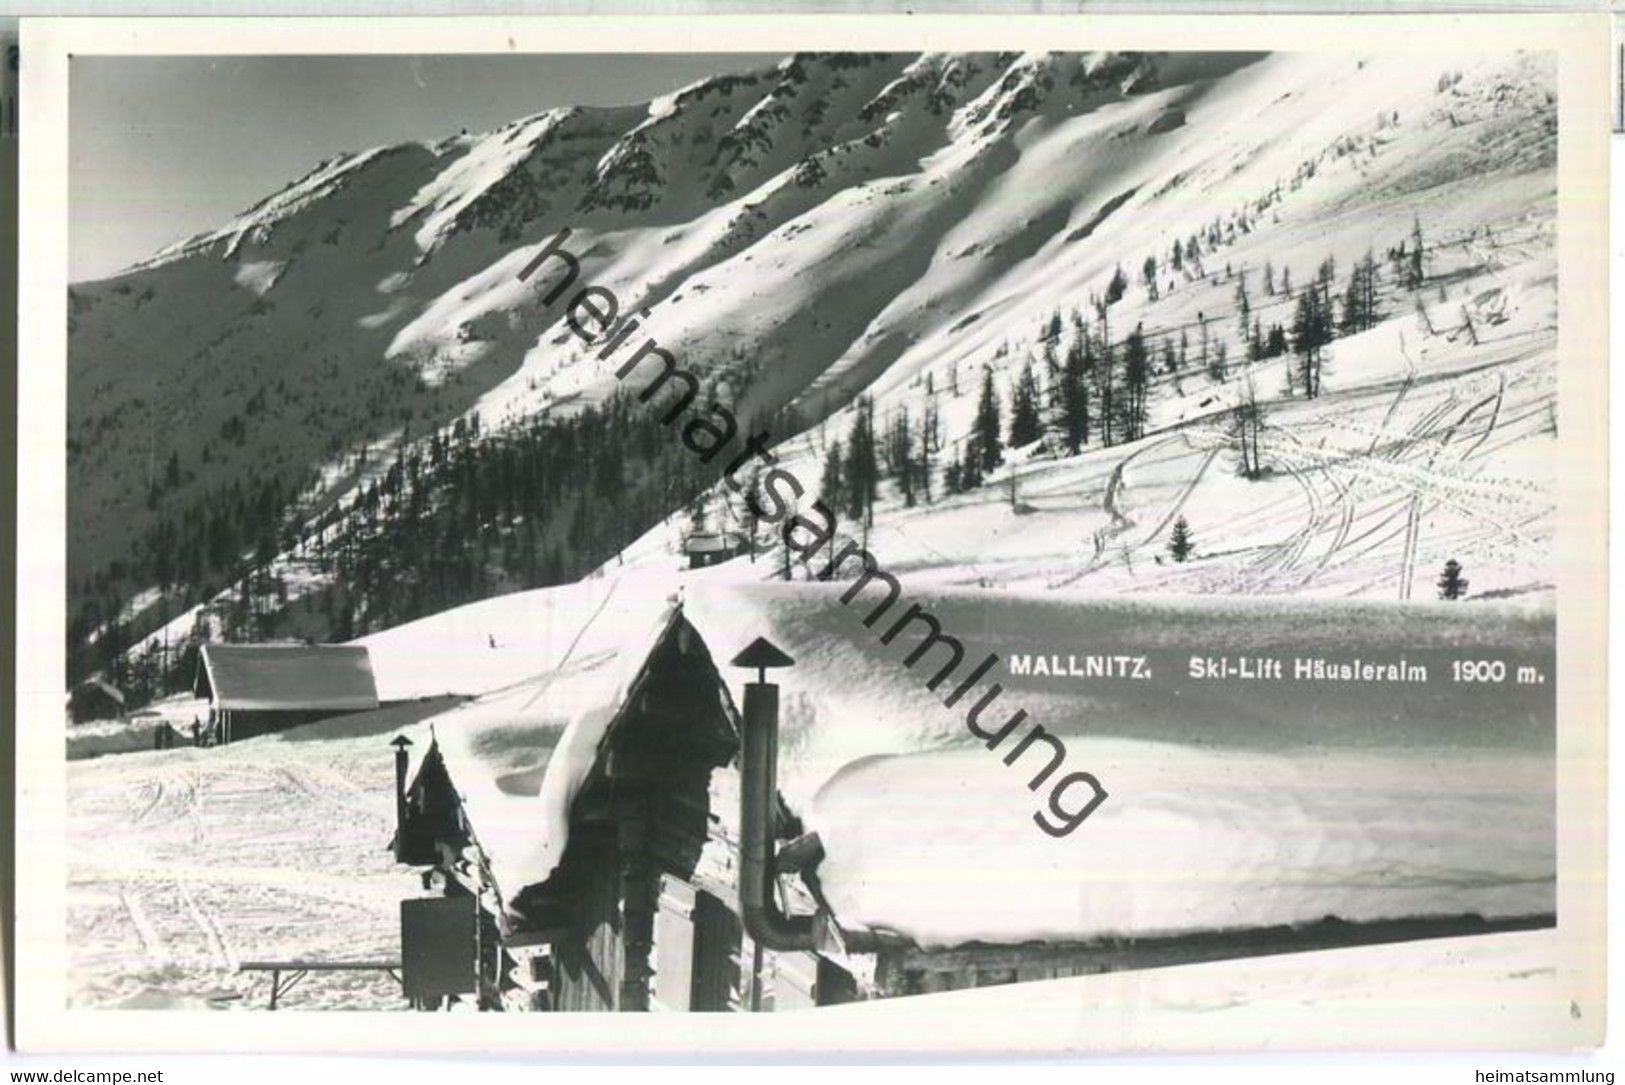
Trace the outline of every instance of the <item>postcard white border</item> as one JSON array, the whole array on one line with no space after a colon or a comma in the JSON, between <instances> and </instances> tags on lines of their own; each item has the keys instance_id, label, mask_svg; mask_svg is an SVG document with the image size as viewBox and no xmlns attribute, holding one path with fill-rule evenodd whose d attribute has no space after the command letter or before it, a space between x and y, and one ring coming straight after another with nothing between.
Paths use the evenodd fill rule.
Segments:
<instances>
[{"instance_id":1,"label":"postcard white border","mask_svg":"<svg viewBox=\"0 0 1625 1085\"><path fill-rule=\"evenodd\" d=\"M18 746L17 1018L19 1043L27 1050L354 1051L444 1053L947 1052L959 1053L1392 1049L1567 1049L1600 1043L1604 1016L1604 860L1606 593L1607 253L1609 26L1607 15L1181 16L645 16L627 17L25 20L19 359ZM64 748L60 730L64 669L68 55L282 54L1047 49L1414 51L1421 63L1442 40L1452 48L1552 50L1559 54L1560 457L1558 581L1559 962L1556 973L1513 1002L1489 998L1470 981L1439 985L1424 974L1388 976L1385 1000L1353 1013L1293 1013L1287 1001L1277 1025L1267 1013L1155 1037L1136 1026L1136 1008L1216 983L1260 983L1267 991L1307 966L1305 957L1261 958L1034 984L796 1014L688 1015L571 1015L565 1029L531 1016L69 1010L66 1005ZM1419 964L1441 943L1417 943Z\"/></svg>"}]
</instances>

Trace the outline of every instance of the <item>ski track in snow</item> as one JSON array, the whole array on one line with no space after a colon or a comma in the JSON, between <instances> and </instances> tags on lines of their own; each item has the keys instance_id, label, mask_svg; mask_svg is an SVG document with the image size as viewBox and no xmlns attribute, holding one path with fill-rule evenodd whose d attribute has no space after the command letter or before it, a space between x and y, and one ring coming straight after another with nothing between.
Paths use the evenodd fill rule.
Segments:
<instances>
[{"instance_id":1,"label":"ski track in snow","mask_svg":"<svg viewBox=\"0 0 1625 1085\"><path fill-rule=\"evenodd\" d=\"M68 914L74 1005L148 1004L258 1008L263 1004L265 978L235 971L241 959L396 957L398 901L422 891L412 872L395 866L387 846L393 823L391 759L384 737L284 742L271 736L217 749L135 753L69 763L74 809L70 831ZM361 973L313 976L287 1008L400 1008L398 989L386 978Z\"/></svg>"},{"instance_id":2,"label":"ski track in snow","mask_svg":"<svg viewBox=\"0 0 1625 1085\"><path fill-rule=\"evenodd\" d=\"M1427 398L1420 409L1404 412L1418 385L1409 376L1383 402L1381 419L1368 428L1359 424L1357 411L1334 415L1323 411L1266 429L1267 465L1296 488L1298 512L1273 540L1227 554L1226 561L1236 563L1227 590L1259 594L1310 589L1327 573L1353 562L1375 570L1370 544L1389 519L1395 494L1402 494L1406 526L1395 539L1394 563L1403 599L1418 573L1424 519L1433 509L1464 518L1526 550L1540 548L1523 526L1545 521L1536 491L1463 469L1504 425L1542 415L1539 406L1519 416L1507 411L1509 377L1504 370L1493 374L1493 390L1466 403L1454 386ZM1089 535L1089 552L1079 571L1045 581L1050 588L1066 587L1108 568L1130 566L1136 553L1152 546L1188 505L1227 448L1220 439L1201 451L1192 438L1198 430L1187 425L1131 446L1112 462L1098 506L1106 520ZM1165 485L1130 501L1135 473L1162 460L1175 441L1194 454L1188 476L1169 482L1178 488L1164 497ZM1357 437L1362 443L1353 449L1323 439L1314 445L1303 436L1316 429ZM1144 521L1156 526L1126 546L1120 540ZM1509 504L1531 510L1510 520L1495 510ZM1064 492L1064 483L1051 482L1037 497ZM1241 510L1238 525L1259 514L1258 509ZM1271 502L1281 500L1280 492L1270 489ZM1200 567L1202 554L1190 564Z\"/></svg>"},{"instance_id":3,"label":"ski track in snow","mask_svg":"<svg viewBox=\"0 0 1625 1085\"><path fill-rule=\"evenodd\" d=\"M1160 536L1173 522L1208 470L1223 450L1221 446L1216 445L1207 451L1195 472L1177 498L1166 511L1162 518L1152 530L1140 543L1141 547L1147 546ZM1186 445L1190 445L1188 434L1183 434Z\"/></svg>"},{"instance_id":4,"label":"ski track in snow","mask_svg":"<svg viewBox=\"0 0 1625 1085\"><path fill-rule=\"evenodd\" d=\"M166 965L169 961L164 942L158 933L135 891L130 889L119 892L125 911L139 938L143 952L151 963L158 966Z\"/></svg>"}]
</instances>

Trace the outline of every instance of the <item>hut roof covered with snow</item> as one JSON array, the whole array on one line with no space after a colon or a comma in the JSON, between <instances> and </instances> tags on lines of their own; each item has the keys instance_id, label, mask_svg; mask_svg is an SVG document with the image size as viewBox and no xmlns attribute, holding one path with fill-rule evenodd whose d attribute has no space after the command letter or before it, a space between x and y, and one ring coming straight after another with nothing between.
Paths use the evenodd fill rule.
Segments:
<instances>
[{"instance_id":1,"label":"hut roof covered with snow","mask_svg":"<svg viewBox=\"0 0 1625 1085\"><path fill-rule=\"evenodd\" d=\"M379 701L367 647L347 645L203 645L193 688L195 696L210 698L215 707L233 711L256 712L315 711L363 711L378 708Z\"/></svg>"},{"instance_id":2,"label":"hut roof covered with snow","mask_svg":"<svg viewBox=\"0 0 1625 1085\"><path fill-rule=\"evenodd\" d=\"M686 554L712 554L733 552L744 547L745 541L739 534L731 532L698 532L687 536L684 540L683 547Z\"/></svg>"},{"instance_id":3,"label":"hut roof covered with snow","mask_svg":"<svg viewBox=\"0 0 1625 1085\"><path fill-rule=\"evenodd\" d=\"M492 691L435 722L444 760L504 893L548 878L571 829L571 806L656 644L673 635L700 637L706 658L724 661L759 635L786 650L798 664L775 675L783 685L779 790L826 849L818 877L841 923L903 933L923 946L1135 936L1313 922L1332 916L1353 922L1430 915L1534 916L1555 910L1554 717L1539 691L1458 687L1445 682L1198 681L1185 668L1196 654L1389 662L1374 645L1414 645L1410 662L1445 670L1450 654L1482 644L1549 646L1550 614L1517 608L1352 607L1232 601L1108 602L953 589L915 593L875 625L862 620L883 594L874 589L845 604L846 584L736 584L690 577L680 602L664 587L606 580L489 600L438 623L370 638L381 666L412 689L431 680L404 664L431 643L445 660L468 659ZM911 601L924 606L964 643L965 659L952 679L931 690L926 683L950 655L941 645L910 667L922 630L880 640ZM1058 836L1041 826L1081 807L1081 789L1055 798L1057 783L1076 770L1091 773L1111 796L1076 828ZM981 725L995 731L1020 708L1028 718L998 750L966 728L966 709L996 682L1004 691ZM1065 744L1065 760L1040 782L1045 746L1011 763L1017 739L1036 722ZM1000 658L972 693L951 709L942 702L962 674L991 652ZM1144 657L1086 676L1091 657ZM716 694L732 714L726 672ZM487 647L491 628L506 651Z\"/></svg>"}]
</instances>

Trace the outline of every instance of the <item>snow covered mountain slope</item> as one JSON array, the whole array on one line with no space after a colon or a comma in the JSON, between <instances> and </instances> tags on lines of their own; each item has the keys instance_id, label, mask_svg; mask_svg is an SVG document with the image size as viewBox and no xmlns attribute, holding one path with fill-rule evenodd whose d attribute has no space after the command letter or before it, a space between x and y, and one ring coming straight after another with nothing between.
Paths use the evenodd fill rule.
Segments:
<instances>
[{"instance_id":1,"label":"snow covered mountain slope","mask_svg":"<svg viewBox=\"0 0 1625 1085\"><path fill-rule=\"evenodd\" d=\"M1457 559L1473 573L1477 596L1549 590L1556 379L1555 149L1548 70L1522 57L1429 76L1381 57L1329 71L1319 58L1271 57L1216 83L1163 92L1063 123L1026 146L997 197L978 202L943 240L929 273L898 294L867 335L821 375L809 395L848 383L835 402L866 389L872 428L883 443L901 420L940 428L939 449L911 498L883 485L867 528L847 517L839 530L917 581L1116 592L1330 595L1404 599L1429 596L1445 560ZM1151 358L1143 432L1102 448L1099 427L1076 455L1058 448L1048 394L1063 383L1062 361L1082 334L1118 345L1138 330ZM1339 313L1348 273L1367 252L1378 266L1373 319L1331 343L1317 396L1305 397L1297 353L1248 359L1250 337L1278 326L1291 342L1297 301L1324 270ZM990 371L1006 426L1024 368L1037 375L1044 439L1006 451L1004 462L969 492L944 494L947 470L977 439L980 377ZM785 466L817 495L838 442L849 456L862 411L852 405L780 449ZM1260 414L1256 477L1238 478L1237 413L1249 401ZM618 561L671 561L685 524L659 527ZM719 486L712 495L715 520L742 529L752 519L741 495ZM1166 552L1174 522L1184 515L1198 540L1192 560L1173 562ZM1392 258L1420 232L1425 256L1416 286ZM1168 254L1182 239L1199 241L1199 262L1172 268ZM1026 236L1028 257L1001 274L997 257ZM1102 308L1115 269L1129 280L1120 300ZM1012 229L1011 207L1025 207L1026 235ZM1255 330L1242 334L1241 290ZM892 351L875 343L901 325Z\"/></svg>"},{"instance_id":2,"label":"snow covered mountain slope","mask_svg":"<svg viewBox=\"0 0 1625 1085\"><path fill-rule=\"evenodd\" d=\"M814 492L833 444L848 441L861 396L878 430L934 418L936 436L910 504L893 478L879 481L867 539L887 562L930 579L1093 592L1313 593L1403 598L1426 593L1446 557L1465 564L1477 594L1545 591L1549 575L1555 331L1555 90L1550 62L1535 56L1439 56L1436 69L1390 55L798 55L769 70L712 78L644 106L553 110L482 134L366 152L329 162L233 221L106 282L75 286L70 385L70 582L81 648L122 618L116 647L175 646L202 629L246 634L343 635L400 619L348 585L334 618L335 552L359 535L406 537L398 516L483 503L430 453L451 422L476 420L485 446L604 410L626 387L547 303L560 261L518 277L562 228L588 282L602 286L742 421L769 420L783 460ZM673 516L711 481L645 405L620 397L652 432L558 505L479 516L453 547L481 540L460 599L577 576L600 560L673 562L688 521ZM1126 336L1138 328L1152 360L1136 433L1103 432L1104 408L1075 452L1054 437L1065 357L1084 337L1122 362ZM1291 341L1295 306L1324 266L1334 315L1355 262L1370 251L1377 269L1370 318L1329 345L1318 397L1305 397L1291 352L1248 363L1237 288L1245 282L1257 335ZM1026 365L1043 400L1043 441L1019 443L968 492L945 495L951 462L974 444L980 377L990 372L1005 424ZM1247 387L1266 413L1254 479L1237 479L1232 430ZM358 519L364 491L416 456L436 488L424 502L387 492ZM422 586L435 574L425 546L386 558L391 583ZM1195 531L1194 561L1157 563L1178 515ZM709 499L709 528L743 527L742 501L719 487ZM1391 254L1422 235L1419 283ZM596 509L618 487L634 497L612 517Z\"/></svg>"},{"instance_id":3,"label":"snow covered mountain slope","mask_svg":"<svg viewBox=\"0 0 1625 1085\"><path fill-rule=\"evenodd\" d=\"M251 564L261 567L300 535L302 525L388 466L391 451L468 410L503 419L547 410L555 397L536 374L565 364L542 340L558 313L543 311L514 275L539 241L568 225L629 269L643 303L680 299L684 282L748 251L765 235L828 200L876 200L871 181L953 141L959 106L990 89L1021 57L792 56L773 69L714 77L644 106L553 110L482 134L339 155L219 228L175 244L121 275L70 290L70 577L75 647L97 638L114 619L143 631L236 581ZM736 364L772 341L782 355L796 329L743 319L756 305L747 291L728 302L738 326L709 329ZM1113 95L1150 61L1119 58L1056 98ZM985 131L1005 130L1033 93L1016 79L1007 94L988 95L974 116ZM828 303L870 292L852 286L889 257L875 246L827 282ZM766 381L756 399L777 405L800 393L814 371ZM832 330L824 355L831 361L848 341ZM819 303L810 295L786 300L786 312Z\"/></svg>"}]
</instances>

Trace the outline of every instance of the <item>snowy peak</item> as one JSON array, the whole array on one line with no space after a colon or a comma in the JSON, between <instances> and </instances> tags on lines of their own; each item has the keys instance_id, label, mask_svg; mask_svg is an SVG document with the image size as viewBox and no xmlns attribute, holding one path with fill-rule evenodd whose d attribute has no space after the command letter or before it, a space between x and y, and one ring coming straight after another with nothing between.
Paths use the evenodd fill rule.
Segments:
<instances>
[{"instance_id":1,"label":"snowy peak","mask_svg":"<svg viewBox=\"0 0 1625 1085\"><path fill-rule=\"evenodd\" d=\"M1155 59L1137 54L910 55L853 53L792 55L773 68L708 78L646 104L614 108L558 108L509 123L483 134L452 136L433 144L407 144L336 156L221 227L165 248L138 269L205 254L223 259L288 257L314 244L333 244L337 231L355 223L354 202L384 209L385 233L411 225L420 252L431 252L461 235L488 231L504 245L579 218L606 223L652 215L664 223L693 217L764 187L786 170L797 169L803 185L822 175L831 156L863 140L874 146L900 138L925 154L967 137L985 140L1007 133L1024 117L1040 113L1062 116L1156 84Z\"/></svg>"},{"instance_id":2,"label":"snowy peak","mask_svg":"<svg viewBox=\"0 0 1625 1085\"><path fill-rule=\"evenodd\" d=\"M498 242L511 244L527 226L558 208L574 205L589 188L595 176L590 166L634 113L634 109L600 110L560 108L507 125L474 139L392 216L392 226L422 221L414 236L420 250L431 251L460 233L494 229Z\"/></svg>"},{"instance_id":3,"label":"snowy peak","mask_svg":"<svg viewBox=\"0 0 1625 1085\"><path fill-rule=\"evenodd\" d=\"M344 240L345 227L363 216L377 218L380 201L394 202L403 179L420 175L434 166L435 153L420 144L406 144L341 155L320 164L309 173L252 207L217 230L209 231L167 247L130 270L148 269L204 253L226 261L238 260L250 248L263 251L278 250L285 256L296 255L313 244L338 245Z\"/></svg>"}]
</instances>

